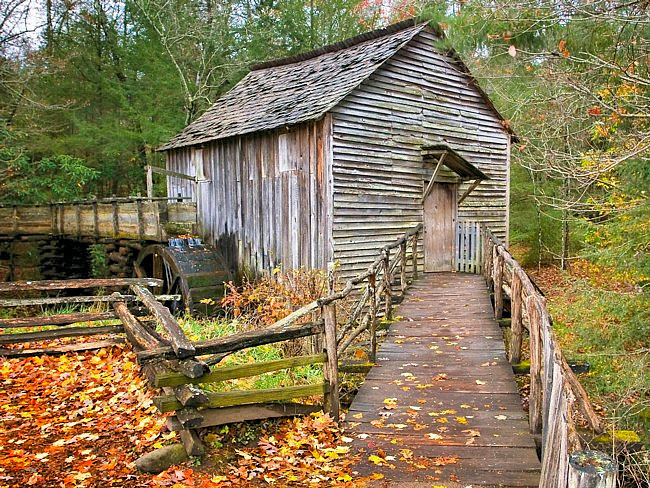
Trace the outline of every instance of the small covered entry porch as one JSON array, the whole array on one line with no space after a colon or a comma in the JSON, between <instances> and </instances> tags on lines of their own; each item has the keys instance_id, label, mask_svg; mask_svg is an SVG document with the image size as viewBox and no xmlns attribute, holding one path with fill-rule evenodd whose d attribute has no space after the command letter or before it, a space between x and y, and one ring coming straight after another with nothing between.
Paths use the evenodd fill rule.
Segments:
<instances>
[{"instance_id":1,"label":"small covered entry porch","mask_svg":"<svg viewBox=\"0 0 650 488\"><path fill-rule=\"evenodd\" d=\"M458 219L458 207L482 181L489 179L486 175L448 145L431 145L422 147L422 156L425 163L433 166L433 172L428 184L424 185L422 197L423 217L424 272L441 272L458 271L480 273L480 222ZM460 185L467 181L472 181L460 195L459 193Z\"/></svg>"}]
</instances>

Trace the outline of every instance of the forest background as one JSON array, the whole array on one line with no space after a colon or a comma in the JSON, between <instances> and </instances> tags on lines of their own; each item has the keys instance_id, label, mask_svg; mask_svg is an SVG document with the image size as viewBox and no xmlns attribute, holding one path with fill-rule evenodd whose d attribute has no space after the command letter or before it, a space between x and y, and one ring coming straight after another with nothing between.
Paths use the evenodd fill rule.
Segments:
<instances>
[{"instance_id":1,"label":"forest background","mask_svg":"<svg viewBox=\"0 0 650 488\"><path fill-rule=\"evenodd\" d=\"M143 194L145 165L165 165L161 154L154 151L243 77L252 63L313 49L413 15L436 23L447 33L440 49L454 46L519 137L512 154L511 247L546 288L552 313L568 354L592 362L594 374L586 380L590 393L607 405L607 416L623 420L622 427L648 431L650 328L648 284L650 280L650 164L650 3L643 0L495 0L489 1L265 0L3 0L0 7L0 203L29 203Z\"/></svg>"}]
</instances>

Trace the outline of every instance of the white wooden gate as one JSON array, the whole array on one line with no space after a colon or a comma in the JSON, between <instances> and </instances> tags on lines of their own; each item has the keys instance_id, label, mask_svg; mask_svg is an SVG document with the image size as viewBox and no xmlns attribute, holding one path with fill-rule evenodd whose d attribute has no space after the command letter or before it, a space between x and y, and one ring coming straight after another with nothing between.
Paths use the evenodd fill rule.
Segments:
<instances>
[{"instance_id":1,"label":"white wooden gate","mask_svg":"<svg viewBox=\"0 0 650 488\"><path fill-rule=\"evenodd\" d=\"M456 225L455 246L455 262L454 266L456 271L478 274L482 272L482 256L481 229L480 222L465 220L458 220Z\"/></svg>"}]
</instances>

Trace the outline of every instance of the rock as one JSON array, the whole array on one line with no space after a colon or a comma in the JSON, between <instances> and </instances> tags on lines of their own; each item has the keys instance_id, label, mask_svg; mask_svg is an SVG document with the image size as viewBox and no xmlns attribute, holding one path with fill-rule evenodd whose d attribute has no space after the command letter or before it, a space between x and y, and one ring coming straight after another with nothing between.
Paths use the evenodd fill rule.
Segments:
<instances>
[{"instance_id":1,"label":"rock","mask_svg":"<svg viewBox=\"0 0 650 488\"><path fill-rule=\"evenodd\" d=\"M159 473L167 469L173 465L179 464L187 460L188 456L182 443L177 443L157 449L142 456L135 462L138 469L144 472L155 474Z\"/></svg>"}]
</instances>

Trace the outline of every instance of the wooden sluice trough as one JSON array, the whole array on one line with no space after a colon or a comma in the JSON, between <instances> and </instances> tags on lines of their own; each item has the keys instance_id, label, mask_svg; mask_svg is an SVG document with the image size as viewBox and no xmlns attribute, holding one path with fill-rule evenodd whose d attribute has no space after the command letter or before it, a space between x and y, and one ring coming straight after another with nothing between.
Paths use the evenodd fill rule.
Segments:
<instances>
[{"instance_id":1,"label":"wooden sluice trough","mask_svg":"<svg viewBox=\"0 0 650 488\"><path fill-rule=\"evenodd\" d=\"M105 238L163 242L168 240L170 227L187 226L189 231L196 222L196 203L179 198L146 198L136 197L49 204L24 206L20 205L0 207L0 239L12 239L18 236L61 236L73 238Z\"/></svg>"}]
</instances>

